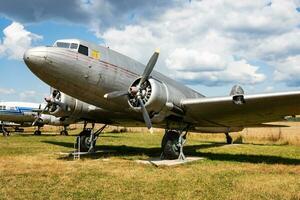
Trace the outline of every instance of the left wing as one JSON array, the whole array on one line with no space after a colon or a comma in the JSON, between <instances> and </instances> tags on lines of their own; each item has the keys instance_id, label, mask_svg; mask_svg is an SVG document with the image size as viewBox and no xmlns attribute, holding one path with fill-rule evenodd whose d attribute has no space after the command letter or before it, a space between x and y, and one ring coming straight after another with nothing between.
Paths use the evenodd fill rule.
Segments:
<instances>
[{"instance_id":1,"label":"left wing","mask_svg":"<svg viewBox=\"0 0 300 200\"><path fill-rule=\"evenodd\" d=\"M186 112L186 117L191 120L199 126L232 127L244 127L256 125L268 122L282 121L286 115L295 115L300 114L300 92L296 91L296 92L268 93L270 94L243 95L244 103L239 105L234 103L233 96L219 97L208 98L184 99L181 103Z\"/></svg>"}]
</instances>

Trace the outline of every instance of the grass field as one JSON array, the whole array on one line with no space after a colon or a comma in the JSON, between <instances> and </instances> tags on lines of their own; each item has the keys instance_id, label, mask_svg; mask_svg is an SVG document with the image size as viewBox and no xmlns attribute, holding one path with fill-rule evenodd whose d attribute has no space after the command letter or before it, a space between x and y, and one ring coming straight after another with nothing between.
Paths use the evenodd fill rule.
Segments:
<instances>
[{"instance_id":1,"label":"grass field","mask_svg":"<svg viewBox=\"0 0 300 200\"><path fill-rule=\"evenodd\" d=\"M134 160L160 156L159 148L162 134L156 133L152 135L143 133L105 133L98 141L96 149L112 151L84 157L77 161L57 153L72 151L75 137L71 136L58 136L51 133L40 136L33 136L29 134L15 135L7 138L0 136L0 199L296 199L300 199L300 148L292 145L260 145L248 144L226 145L220 141L207 141L200 135L190 134L184 151L188 155L204 157L206 159L183 165L171 167L157 167L150 165L137 164Z\"/></svg>"}]
</instances>

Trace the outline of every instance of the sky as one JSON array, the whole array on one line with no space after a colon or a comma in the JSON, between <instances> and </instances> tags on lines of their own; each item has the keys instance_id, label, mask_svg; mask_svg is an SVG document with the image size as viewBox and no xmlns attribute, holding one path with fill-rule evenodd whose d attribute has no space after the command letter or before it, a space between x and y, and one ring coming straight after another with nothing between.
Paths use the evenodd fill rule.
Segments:
<instances>
[{"instance_id":1,"label":"sky","mask_svg":"<svg viewBox=\"0 0 300 200\"><path fill-rule=\"evenodd\" d=\"M52 45L57 39L74 38L83 39L100 45L107 46L146 64L155 49L159 48L161 53L154 69L194 89L207 96L220 96L229 95L232 85L240 84L248 94L282 91L300 90L300 0L253 0L249 1L221 0L156 0L149 1L131 0L11 0L1 2L0 11L0 101L18 101L41 102L45 96L49 96L49 87L31 73L24 63L22 57L25 50L31 47L45 45Z\"/></svg>"}]
</instances>

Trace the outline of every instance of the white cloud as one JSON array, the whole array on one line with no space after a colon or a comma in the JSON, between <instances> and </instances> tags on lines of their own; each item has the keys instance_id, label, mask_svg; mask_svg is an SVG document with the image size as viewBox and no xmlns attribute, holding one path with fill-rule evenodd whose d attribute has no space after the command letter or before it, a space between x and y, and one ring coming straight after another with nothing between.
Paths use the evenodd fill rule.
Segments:
<instances>
[{"instance_id":1,"label":"white cloud","mask_svg":"<svg viewBox=\"0 0 300 200\"><path fill-rule=\"evenodd\" d=\"M42 36L35 34L32 33L26 30L23 25L17 22L13 22L12 24L7 27L3 30L4 37L0 43L0 55L4 56L8 56L8 58L13 59L22 59L24 52L31 46L32 42L36 41L37 40L42 39Z\"/></svg>"},{"instance_id":2,"label":"white cloud","mask_svg":"<svg viewBox=\"0 0 300 200\"><path fill-rule=\"evenodd\" d=\"M15 90L11 88L0 88L0 94L3 95L8 95L16 93L15 92Z\"/></svg>"},{"instance_id":3,"label":"white cloud","mask_svg":"<svg viewBox=\"0 0 300 200\"><path fill-rule=\"evenodd\" d=\"M36 91L32 90L28 90L21 92L19 95L19 97L21 101L28 100L32 100L37 98L35 97L37 97L41 98L40 97Z\"/></svg>"},{"instance_id":4,"label":"white cloud","mask_svg":"<svg viewBox=\"0 0 300 200\"><path fill-rule=\"evenodd\" d=\"M300 19L293 3L286 3L283 1L264 1L259 0L240 3L236 1L229 0L225 1L194 1L190 4L185 4L168 10L152 20L141 20L138 24L125 26L122 28L111 28L100 35L112 49L114 49L139 60L146 64L150 55L156 47L160 47L161 53L156 70L173 75L173 78L184 80L190 84L199 83L210 86L225 84L241 83L246 84L257 84L264 81L266 77L260 69L260 65L255 65L248 64L258 60L261 63L266 63L270 61L265 58L272 49L263 45L269 40L274 45L270 39L286 35L292 35L290 44L296 45L293 38L297 37L294 32ZM289 44L284 47L287 54L291 54L291 46ZM283 49L283 47L278 47L276 53ZM271 61L278 62L277 58Z\"/></svg>"},{"instance_id":5,"label":"white cloud","mask_svg":"<svg viewBox=\"0 0 300 200\"><path fill-rule=\"evenodd\" d=\"M197 72L183 71L179 72L179 71L175 72L175 77L186 81L190 84L201 84L209 86L219 86L224 84L233 83L233 79L236 84L256 84L265 80L265 75L257 72L258 68L259 67L251 65L244 60L235 61L229 62L227 68L222 71L211 71Z\"/></svg>"},{"instance_id":6,"label":"white cloud","mask_svg":"<svg viewBox=\"0 0 300 200\"><path fill-rule=\"evenodd\" d=\"M290 56L280 61L275 65L276 69L274 73L274 76L275 80L280 81L284 81L290 86L299 86L300 84L300 55L295 55L297 56Z\"/></svg>"},{"instance_id":7,"label":"white cloud","mask_svg":"<svg viewBox=\"0 0 300 200\"><path fill-rule=\"evenodd\" d=\"M267 86L265 89L266 92L272 92L274 89L274 87L272 86Z\"/></svg>"},{"instance_id":8,"label":"white cloud","mask_svg":"<svg viewBox=\"0 0 300 200\"><path fill-rule=\"evenodd\" d=\"M221 70L225 68L226 60L218 54L214 54L208 51L197 51L193 49L180 48L176 48L173 52L172 51L166 60L166 65L168 68L180 71L186 71L184 70L193 71L205 71L210 70L208 71L217 70Z\"/></svg>"}]
</instances>

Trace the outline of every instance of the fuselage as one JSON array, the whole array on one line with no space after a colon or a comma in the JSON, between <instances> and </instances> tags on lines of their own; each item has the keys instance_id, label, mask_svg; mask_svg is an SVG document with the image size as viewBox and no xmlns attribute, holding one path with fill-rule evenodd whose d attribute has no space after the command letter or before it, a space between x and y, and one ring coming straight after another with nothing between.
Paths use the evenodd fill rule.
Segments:
<instances>
[{"instance_id":1,"label":"fuselage","mask_svg":"<svg viewBox=\"0 0 300 200\"><path fill-rule=\"evenodd\" d=\"M73 39L71 40L64 40L58 41L51 47L36 47L25 52L24 56L24 60L30 70L42 80L48 84L78 99L107 110L124 113L129 112L132 118L140 118L140 114L130 112L130 108L127 97L123 97L113 100L108 100L104 98L105 93L122 90L128 90L131 84L140 77L144 70L145 66L137 61L110 49L80 40ZM175 105L180 106L180 100L188 98L198 98L204 96L180 83L175 81L153 70L151 75L152 79L160 82L165 87L167 102L171 102Z\"/></svg>"}]
</instances>

